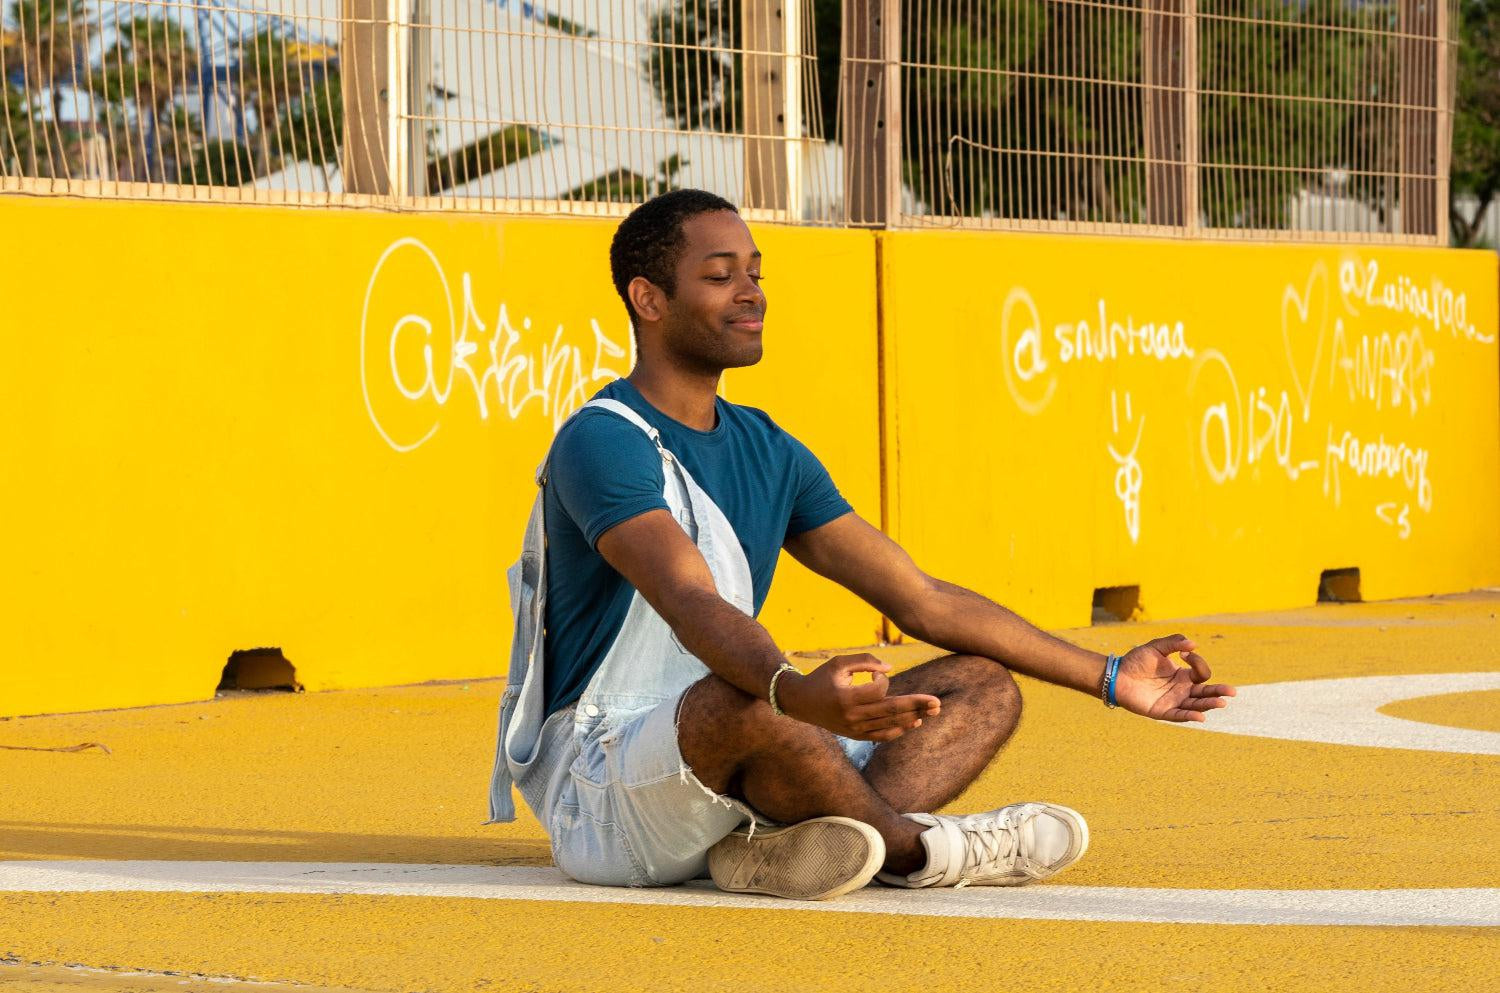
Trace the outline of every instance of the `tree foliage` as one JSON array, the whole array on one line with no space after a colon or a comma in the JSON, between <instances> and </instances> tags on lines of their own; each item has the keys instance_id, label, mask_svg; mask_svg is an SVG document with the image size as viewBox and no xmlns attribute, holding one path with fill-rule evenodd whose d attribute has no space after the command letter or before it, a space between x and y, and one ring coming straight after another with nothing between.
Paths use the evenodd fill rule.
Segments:
<instances>
[{"instance_id":1,"label":"tree foliage","mask_svg":"<svg viewBox=\"0 0 1500 993\"><path fill-rule=\"evenodd\" d=\"M903 180L928 214L1121 221L1146 220L1147 151L1141 6L1126 0L1060 5L1040 0L975 0L961 7L903 3ZM1396 192L1377 174L1396 170L1393 113L1370 105L1399 103L1394 45L1374 31L1389 31L1397 18L1393 0L1356 3L1200 0L1199 37L1200 200L1210 225L1284 228L1292 200L1301 190L1353 198L1383 212ZM666 116L681 128L739 131L742 61L737 54L741 0L666 0L651 14L648 74ZM842 0L812 0L824 135L835 138ZM1494 7L1500 0L1465 0Z\"/></svg>"},{"instance_id":2,"label":"tree foliage","mask_svg":"<svg viewBox=\"0 0 1500 993\"><path fill-rule=\"evenodd\" d=\"M1451 192L1455 202L1449 206L1454 242L1463 246L1477 245L1484 221L1500 191L1500 0L1461 0L1462 15L1453 136ZM1456 201L1465 195L1478 201L1474 215L1459 209Z\"/></svg>"},{"instance_id":3,"label":"tree foliage","mask_svg":"<svg viewBox=\"0 0 1500 993\"><path fill-rule=\"evenodd\" d=\"M7 80L0 110L0 170L32 176L76 177L90 174L87 167L99 156L106 157L106 175L124 180L238 186L302 160L325 169L336 162L343 129L340 82L335 62L274 24L239 42L227 66L204 67L193 30L164 15L126 17L111 25L89 20L85 0L11 0L7 20L17 25L3 57L7 66L20 68L26 91ZM70 121L64 111L68 87L80 106L92 107L92 119ZM50 93L52 112L44 121L35 102ZM103 39L90 60L82 40L91 37Z\"/></svg>"}]
</instances>

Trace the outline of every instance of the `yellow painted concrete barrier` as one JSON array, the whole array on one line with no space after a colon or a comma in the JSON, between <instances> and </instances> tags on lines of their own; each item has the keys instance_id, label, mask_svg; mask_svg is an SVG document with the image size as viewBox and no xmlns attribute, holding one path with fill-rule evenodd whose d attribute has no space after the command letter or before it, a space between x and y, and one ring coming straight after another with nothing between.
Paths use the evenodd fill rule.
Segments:
<instances>
[{"instance_id":1,"label":"yellow painted concrete barrier","mask_svg":"<svg viewBox=\"0 0 1500 993\"><path fill-rule=\"evenodd\" d=\"M503 583L534 493L533 473L557 425L608 380L629 371L632 348L628 323L608 277L607 248L613 223L20 199L0 200L0 224L10 250L1 269L0 463L5 469L0 535L5 660L0 670L0 716L207 699L232 651L279 647L309 690L501 674L510 633ZM818 453L856 509L880 519L875 242L867 232L758 228L774 303L764 364L727 378L729 398L764 408ZM872 610L787 561L762 617L789 647L873 642L880 621Z\"/></svg>"},{"instance_id":2,"label":"yellow painted concrete barrier","mask_svg":"<svg viewBox=\"0 0 1500 993\"><path fill-rule=\"evenodd\" d=\"M11 252L0 271L1 435L0 593L10 650L0 674L0 716L207 699L233 651L280 648L308 690L500 674L510 633L502 582L533 494L532 474L556 427L601 385L630 368L634 343L606 269L612 222L5 199L0 214ZM1360 568L1367 599L1463 589L1500 582L1500 443L1494 255L1421 250L1231 245L942 233L885 234L880 275L872 233L756 226L772 302L765 362L727 377L728 398L764 408L819 454L858 511L878 522L884 497L891 531L934 574L976 587L1049 626L1086 623L1094 589L1138 585L1146 613L1163 616L1308 603L1324 569ZM762 617L787 649L873 642L880 622L869 608L786 560Z\"/></svg>"},{"instance_id":3,"label":"yellow painted concrete barrier","mask_svg":"<svg viewBox=\"0 0 1500 993\"><path fill-rule=\"evenodd\" d=\"M1494 253L1358 246L1307 246L915 232L882 235L883 351L890 528L929 571L987 593L1047 626L1088 624L1096 589L1138 586L1140 613L1157 617L1286 607L1314 600L1324 570L1357 569L1366 600L1455 591L1500 583L1500 365L1497 361L1497 265Z\"/></svg>"}]
</instances>

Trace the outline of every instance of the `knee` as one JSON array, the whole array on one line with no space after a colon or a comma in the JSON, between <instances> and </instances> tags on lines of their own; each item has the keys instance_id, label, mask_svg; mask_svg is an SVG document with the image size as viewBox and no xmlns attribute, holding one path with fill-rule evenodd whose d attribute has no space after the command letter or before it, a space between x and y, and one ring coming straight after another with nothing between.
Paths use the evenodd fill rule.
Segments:
<instances>
[{"instance_id":1,"label":"knee","mask_svg":"<svg viewBox=\"0 0 1500 993\"><path fill-rule=\"evenodd\" d=\"M1005 666L992 658L970 655L958 655L950 660L961 688L959 692L971 702L984 707L1003 719L1011 728L1019 719L1022 707L1021 692L1014 678Z\"/></svg>"},{"instance_id":2,"label":"knee","mask_svg":"<svg viewBox=\"0 0 1500 993\"><path fill-rule=\"evenodd\" d=\"M685 692L679 723L679 735L690 725L700 729L712 729L710 733L720 741L720 748L747 755L770 748L787 746L805 735L819 733L821 729L774 714L767 702L747 693L716 675L710 674L688 688Z\"/></svg>"},{"instance_id":3,"label":"knee","mask_svg":"<svg viewBox=\"0 0 1500 993\"><path fill-rule=\"evenodd\" d=\"M710 673L689 687L684 693L679 720L686 720L692 717L711 718L713 723L720 725L754 718L758 709L763 708L769 714L769 705L714 674Z\"/></svg>"},{"instance_id":4,"label":"knee","mask_svg":"<svg viewBox=\"0 0 1500 993\"><path fill-rule=\"evenodd\" d=\"M712 742L712 750L717 753L743 753L758 729L770 726L768 718L773 717L769 705L714 674L709 674L690 686L684 693L678 716L679 742L689 739Z\"/></svg>"}]
</instances>

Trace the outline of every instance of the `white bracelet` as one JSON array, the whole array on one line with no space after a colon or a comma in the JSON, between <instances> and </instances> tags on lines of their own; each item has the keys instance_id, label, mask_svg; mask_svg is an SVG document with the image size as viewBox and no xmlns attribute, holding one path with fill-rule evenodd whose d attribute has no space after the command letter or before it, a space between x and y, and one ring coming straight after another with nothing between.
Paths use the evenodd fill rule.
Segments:
<instances>
[{"instance_id":1,"label":"white bracelet","mask_svg":"<svg viewBox=\"0 0 1500 993\"><path fill-rule=\"evenodd\" d=\"M777 682L781 675L787 671L798 672L795 666L789 663L783 662L778 670L770 679L769 694L769 704L774 714L779 715L785 714L777 702Z\"/></svg>"}]
</instances>

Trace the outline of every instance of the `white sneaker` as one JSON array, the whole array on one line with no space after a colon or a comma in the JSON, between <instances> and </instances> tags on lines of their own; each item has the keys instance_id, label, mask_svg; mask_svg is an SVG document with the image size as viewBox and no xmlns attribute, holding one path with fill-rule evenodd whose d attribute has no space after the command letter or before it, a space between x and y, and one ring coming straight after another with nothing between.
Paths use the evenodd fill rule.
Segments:
<instances>
[{"instance_id":1,"label":"white sneaker","mask_svg":"<svg viewBox=\"0 0 1500 993\"><path fill-rule=\"evenodd\" d=\"M712 878L721 891L766 894L792 899L827 900L867 885L885 860L884 839L870 825L848 818L827 815L777 828L738 829L708 849L708 864Z\"/></svg>"},{"instance_id":2,"label":"white sneaker","mask_svg":"<svg viewBox=\"0 0 1500 993\"><path fill-rule=\"evenodd\" d=\"M961 816L914 813L905 816L929 827L920 836L927 854L927 865L906 877L881 871L877 878L890 885L908 887L987 885L1019 885L1051 877L1081 858L1088 845L1088 828L1082 816L1070 808L1049 803L1033 802L1008 806L985 813Z\"/></svg>"}]
</instances>

